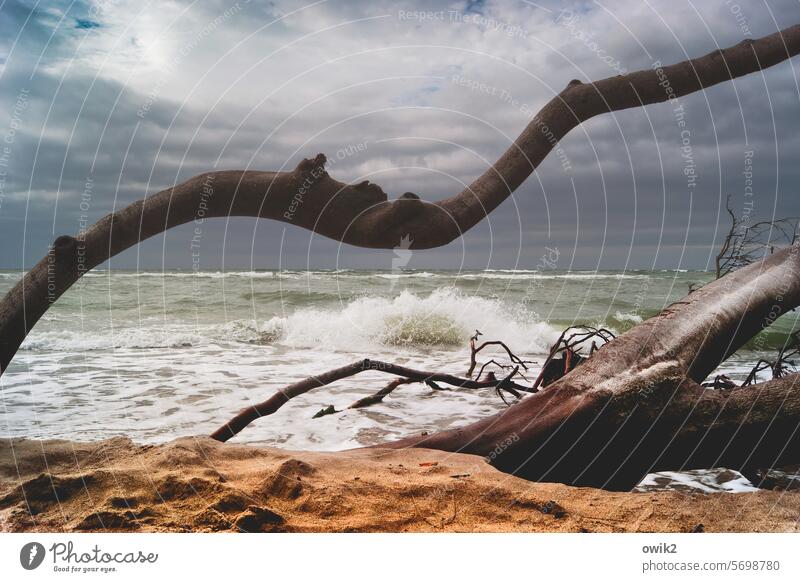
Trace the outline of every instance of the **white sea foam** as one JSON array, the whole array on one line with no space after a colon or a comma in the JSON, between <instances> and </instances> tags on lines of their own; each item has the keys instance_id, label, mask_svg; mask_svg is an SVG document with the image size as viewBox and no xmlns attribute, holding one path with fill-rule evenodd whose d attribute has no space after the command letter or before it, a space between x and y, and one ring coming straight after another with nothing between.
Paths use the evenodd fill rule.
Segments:
<instances>
[{"instance_id":1,"label":"white sea foam","mask_svg":"<svg viewBox=\"0 0 800 582\"><path fill-rule=\"evenodd\" d=\"M368 350L377 346L463 346L476 329L481 331L487 339L501 339L518 350L529 353L545 353L560 333L548 324L537 320L534 314L518 310L514 311L498 300L466 295L454 289L444 288L423 296L404 291L394 298L366 297L353 300L337 310L327 309L303 309L285 317L274 317L261 327L262 331L280 338L280 342L293 347L326 347L330 349L347 351Z\"/></svg>"},{"instance_id":2,"label":"white sea foam","mask_svg":"<svg viewBox=\"0 0 800 582\"><path fill-rule=\"evenodd\" d=\"M69 330L49 331L37 331L29 335L21 346L20 351L39 351L86 352L90 351L126 348L135 349L158 348L177 348L194 346L204 342L201 335L182 326L177 326L170 329L154 329L150 327L126 327L111 331L106 330L90 333Z\"/></svg>"},{"instance_id":3,"label":"white sea foam","mask_svg":"<svg viewBox=\"0 0 800 582\"><path fill-rule=\"evenodd\" d=\"M665 471L647 475L643 481L636 487L636 491L663 490L688 491L697 491L707 493L723 492L736 493L742 493L758 491L756 487L739 472L725 469L712 469L710 470L694 470L682 472Z\"/></svg>"},{"instance_id":4,"label":"white sea foam","mask_svg":"<svg viewBox=\"0 0 800 582\"><path fill-rule=\"evenodd\" d=\"M276 273L269 271L219 271L215 272L209 271L184 271L180 272L170 271L144 271L140 272L96 271L90 271L83 276L88 278L109 277L122 279L143 278L161 278L165 279L172 278L200 278L219 279L227 277L268 278L274 278Z\"/></svg>"},{"instance_id":5,"label":"white sea foam","mask_svg":"<svg viewBox=\"0 0 800 582\"><path fill-rule=\"evenodd\" d=\"M188 278L209 279L236 278L265 279L311 279L344 277L390 279L438 278L451 280L456 279L474 280L479 279L533 279L552 280L563 279L568 280L645 279L650 276L645 273L623 273L583 271L557 272L520 269L469 271L442 271L438 272L422 271L383 272L377 271L356 271L348 269L335 269L337 270L227 271L121 271L93 270L86 273L84 277L89 278L112 277L116 279L148 278L177 279ZM0 277L11 279L19 278L20 273L0 273Z\"/></svg>"},{"instance_id":6,"label":"white sea foam","mask_svg":"<svg viewBox=\"0 0 800 582\"><path fill-rule=\"evenodd\" d=\"M614 319L621 322L628 322L636 324L640 323L644 320L641 315L635 313L621 312L619 310L614 313Z\"/></svg>"},{"instance_id":7,"label":"white sea foam","mask_svg":"<svg viewBox=\"0 0 800 582\"><path fill-rule=\"evenodd\" d=\"M353 299L339 307L303 307L285 316L274 316L266 321L240 320L194 326L178 322L167 324L157 319L140 324L98 329L88 333L74 329L34 330L23 343L22 350L49 350L78 351L126 348L181 348L221 342L243 342L261 344L277 343L293 348L318 348L348 352L362 352L390 347L438 347L449 349L464 347L476 329L482 331L484 339L501 339L518 351L526 353L545 353L560 333L554 327L537 319L535 314L520 308L514 309L500 300L468 295L451 288L440 288L429 294L415 294L405 290L393 298L369 296Z\"/></svg>"}]
</instances>

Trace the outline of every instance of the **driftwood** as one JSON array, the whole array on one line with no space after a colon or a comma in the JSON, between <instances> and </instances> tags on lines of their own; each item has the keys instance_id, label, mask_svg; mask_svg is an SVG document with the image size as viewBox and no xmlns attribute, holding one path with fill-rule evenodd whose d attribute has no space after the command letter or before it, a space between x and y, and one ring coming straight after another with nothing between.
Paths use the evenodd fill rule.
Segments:
<instances>
[{"instance_id":1,"label":"driftwood","mask_svg":"<svg viewBox=\"0 0 800 582\"><path fill-rule=\"evenodd\" d=\"M742 384L744 387L752 385L758 382L758 374L763 371L770 370L773 379L781 378L796 371L796 364L794 359L800 356L800 330L792 333L787 341L777 353L775 360L760 359L753 367L747 377Z\"/></svg>"},{"instance_id":2,"label":"driftwood","mask_svg":"<svg viewBox=\"0 0 800 582\"><path fill-rule=\"evenodd\" d=\"M730 207L730 196L726 202L726 210L731 219L731 225L715 259L716 279L753 262L766 255L774 252L776 248L793 245L797 240L798 217L791 217L751 222L749 214L739 218Z\"/></svg>"},{"instance_id":3,"label":"driftwood","mask_svg":"<svg viewBox=\"0 0 800 582\"><path fill-rule=\"evenodd\" d=\"M604 328L595 328L591 326L581 325L569 327L565 330L551 348L540 373L534 382L533 388L545 387L562 377L575 368L587 358L580 353L586 342L592 341L588 354L590 356L599 349L595 341L599 340L606 343L615 337L613 333Z\"/></svg>"},{"instance_id":4,"label":"driftwood","mask_svg":"<svg viewBox=\"0 0 800 582\"><path fill-rule=\"evenodd\" d=\"M384 444L389 447L423 447L482 455L500 469L526 478L616 489L631 489L647 472L723 466L752 474L760 469L800 462L800 400L796 373L744 388L710 390L699 385L721 362L779 316L800 304L800 246L789 246L702 287L614 340L551 384L499 413L465 427ZM206 173L139 201L104 218L77 237L61 236L54 241L51 252L27 273L0 303L0 371L5 371L24 338L52 303L87 270L145 239L200 217L249 216L283 221L355 246L392 249L409 238L413 249L433 248L453 241L485 217L523 183L563 136L582 122L604 113L667 101L774 65L800 52L800 26L796 25L761 39L748 40L697 59L588 83L575 80L546 104L498 161L458 195L429 204L410 192L391 202L379 186L365 182L353 186L333 180L325 171L325 155L303 161L291 172L223 171ZM489 383L412 370L368 359L291 385L263 403L247 409L213 435L224 441L259 416L270 414L298 394L369 369L423 381L498 387L500 383L520 393L528 388L505 379Z\"/></svg>"},{"instance_id":5,"label":"driftwood","mask_svg":"<svg viewBox=\"0 0 800 582\"><path fill-rule=\"evenodd\" d=\"M513 382L512 378L517 372L516 368L506 378L487 381L476 381L442 373L421 371L382 361L364 359L319 375L310 377L279 390L270 398L258 404L246 407L232 419L213 433L211 437L222 442L226 441L237 434L249 424L257 419L274 413L290 400L311 390L366 371L375 371L400 376L402 380L390 388L380 399L393 390L401 383L422 382L427 384L439 382L464 389L494 388L507 391L519 398L521 392L528 392L529 388ZM363 399L356 402L364 406ZM351 408L358 408L354 404Z\"/></svg>"},{"instance_id":6,"label":"driftwood","mask_svg":"<svg viewBox=\"0 0 800 582\"><path fill-rule=\"evenodd\" d=\"M360 399L355 402L348 407L350 409L358 409L374 405L382 402L384 398L393 392L398 386L414 382L414 381L407 378L397 378L388 383L387 385L376 393Z\"/></svg>"},{"instance_id":7,"label":"driftwood","mask_svg":"<svg viewBox=\"0 0 800 582\"><path fill-rule=\"evenodd\" d=\"M205 173L134 203L107 216L76 237L65 235L56 238L48 255L27 272L0 303L0 373L5 371L24 338L53 302L90 269L147 238L199 218L246 216L274 219L305 228L330 238L361 247L391 249L410 239L410 249L434 248L455 240L487 216L528 178L563 136L581 123L600 114L668 101L772 66L800 53L800 24L759 39L747 39L734 46L674 65L635 72L588 83L574 80L541 109L499 160L459 194L434 203L424 202L415 194L409 192L390 202L381 187L367 182L351 185L334 180L325 170L326 157L321 154L303 161L291 172L227 170Z\"/></svg>"},{"instance_id":8,"label":"driftwood","mask_svg":"<svg viewBox=\"0 0 800 582\"><path fill-rule=\"evenodd\" d=\"M624 490L634 487L648 472L716 467L723 466L752 476L758 469L800 463L800 374L791 374L752 386L715 391L699 385L719 364L780 315L800 305L800 246L794 245L710 283L603 346L598 352L556 382L496 415L464 427L423 437L408 438L385 445L392 448L415 446L487 456L512 435L516 440L491 459L497 468L531 479Z\"/></svg>"},{"instance_id":9,"label":"driftwood","mask_svg":"<svg viewBox=\"0 0 800 582\"><path fill-rule=\"evenodd\" d=\"M311 390L364 371L377 371L400 376L390 382L378 392L358 400L347 408L356 409L371 406L379 403L401 385L412 383L423 383L435 390L447 390L438 385L438 382L465 389L495 388L497 395L508 405L503 392L507 392L519 400L523 393L536 393L536 388L518 384L513 381L515 377L520 376L519 367L532 362L520 360L503 341L486 341L477 349L474 342L480 334L476 329L476 334L469 340L471 365L470 374L476 363L476 354L486 347L492 345L500 345L505 349L512 364L504 364L492 359L483 364L478 375L478 380L463 378L437 372L421 371L390 363L366 359L304 380L281 389L267 401L243 409L230 421L211 435L215 440L226 441L258 418L272 414L291 399ZM490 364L505 370L512 369L504 378L498 379L492 371L484 375L483 371ZM312 418L318 418L340 412L330 405L315 414Z\"/></svg>"},{"instance_id":10,"label":"driftwood","mask_svg":"<svg viewBox=\"0 0 800 582\"><path fill-rule=\"evenodd\" d=\"M486 341L477 346L478 336L483 335L480 331L476 330L475 334L471 337L469 342L470 352L470 364L466 376L471 378L477 363L477 354L487 347L494 346L500 346L507 354L512 364L508 365L500 364L492 359L483 364L478 374L479 379L481 377L486 367L491 364L497 365L498 367L505 368L515 365L522 368L527 371L528 369L527 364L534 363L531 361L523 360L513 353L509 347L503 342L498 340Z\"/></svg>"}]
</instances>

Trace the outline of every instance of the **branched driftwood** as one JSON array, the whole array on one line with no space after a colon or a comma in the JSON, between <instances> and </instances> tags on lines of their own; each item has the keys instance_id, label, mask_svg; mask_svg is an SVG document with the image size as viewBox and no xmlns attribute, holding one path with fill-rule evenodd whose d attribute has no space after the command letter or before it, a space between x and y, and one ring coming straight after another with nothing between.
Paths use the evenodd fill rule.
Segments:
<instances>
[{"instance_id":1,"label":"branched driftwood","mask_svg":"<svg viewBox=\"0 0 800 582\"><path fill-rule=\"evenodd\" d=\"M522 368L527 371L528 369L527 364L533 363L533 361L523 360L513 353L509 347L504 342L497 340L483 342L478 347L477 342L479 336L484 335L477 329L475 333L469 340L470 354L470 364L466 376L471 378L474 370L477 364L476 357L479 352L490 346L499 346L504 349L512 363ZM486 364L484 364L479 373L478 378L482 374Z\"/></svg>"},{"instance_id":2,"label":"branched driftwood","mask_svg":"<svg viewBox=\"0 0 800 582\"><path fill-rule=\"evenodd\" d=\"M460 237L489 214L517 189L567 133L585 121L605 113L664 102L773 66L800 52L800 24L759 39L747 39L732 47L714 51L705 56L669 66L653 68L587 83L574 79L536 114L530 123L498 161L457 195L433 203L423 202L418 195L409 192L390 202L381 187L367 182L351 185L334 180L325 170L326 157L321 154L301 162L293 171L281 172L229 170L205 173L113 212L76 237L66 235L56 238L48 255L27 272L0 303L0 373L4 372L26 335L56 299L89 270L139 242L171 228L195 220L201 213L204 218L242 216L273 219L305 228L335 240L362 247L392 249L405 240L413 241L411 248L420 249L442 246Z\"/></svg>"},{"instance_id":3,"label":"branched driftwood","mask_svg":"<svg viewBox=\"0 0 800 582\"><path fill-rule=\"evenodd\" d=\"M553 344L538 376L534 382L533 389L537 391L539 387L544 387L559 379L572 370L585 360L585 356L581 355L580 351L588 341L593 340L588 351L589 356L599 349L596 343L598 339L605 343L609 342L615 337L613 333L606 329L583 325L569 327L563 331L557 341Z\"/></svg>"},{"instance_id":4,"label":"branched driftwood","mask_svg":"<svg viewBox=\"0 0 800 582\"><path fill-rule=\"evenodd\" d=\"M382 402L386 396L393 392L398 386L414 382L415 381L407 378L398 378L388 383L387 385L376 393L360 399L355 402L348 407L350 409L355 409L367 407Z\"/></svg>"},{"instance_id":5,"label":"branched driftwood","mask_svg":"<svg viewBox=\"0 0 800 582\"><path fill-rule=\"evenodd\" d=\"M393 390L402 383L419 382L439 382L459 388L468 389L494 388L506 391L519 398L522 392L528 392L529 388L513 382L512 378L517 369L503 379L490 381L476 381L436 372L421 371L382 361L364 359L319 375L310 377L281 389L268 399L260 403L245 408L232 419L213 433L210 437L224 442L237 434L254 420L274 413L290 400L311 390L366 371L375 371L400 376L402 381L394 385L390 384L385 390L391 387L380 399Z\"/></svg>"},{"instance_id":6,"label":"branched driftwood","mask_svg":"<svg viewBox=\"0 0 800 582\"><path fill-rule=\"evenodd\" d=\"M727 390L738 387L736 383L730 378L726 374L721 374L714 377L713 381L703 383L700 385L707 388L711 388L719 390Z\"/></svg>"},{"instance_id":7,"label":"branched driftwood","mask_svg":"<svg viewBox=\"0 0 800 582\"><path fill-rule=\"evenodd\" d=\"M733 271L749 264L775 251L775 249L793 245L797 241L798 217L792 217L760 221L751 223L748 215L741 218L737 216L731 208L729 195L726 202L726 210L731 219L731 225L718 254L715 261L717 279Z\"/></svg>"},{"instance_id":8,"label":"branched driftwood","mask_svg":"<svg viewBox=\"0 0 800 582\"><path fill-rule=\"evenodd\" d=\"M747 387L759 383L759 374L769 369L772 379L778 379L797 372L797 366L794 358L800 357L800 330L792 333L778 352L774 360L760 358L752 367L744 381L739 385L726 375L717 375L712 381L701 383L703 387L726 390L738 387Z\"/></svg>"},{"instance_id":9,"label":"branched driftwood","mask_svg":"<svg viewBox=\"0 0 800 582\"><path fill-rule=\"evenodd\" d=\"M510 364L504 364L493 359L490 359L482 365L477 375L477 378L487 381L494 378L494 372L490 371L484 376L485 369L489 366L494 366L503 370L517 368L516 374L525 381L529 381L527 377L522 372L518 370L519 366L515 366ZM533 393L536 391L533 387L528 390ZM535 363L531 361L525 361L528 363Z\"/></svg>"},{"instance_id":10,"label":"branched driftwood","mask_svg":"<svg viewBox=\"0 0 800 582\"><path fill-rule=\"evenodd\" d=\"M742 385L744 387L758 383L758 374L763 371L770 370L773 379L782 378L788 374L796 372L796 364L794 358L800 357L800 330L791 333L787 342L781 348L776 356L775 360L760 359L752 368Z\"/></svg>"}]
</instances>

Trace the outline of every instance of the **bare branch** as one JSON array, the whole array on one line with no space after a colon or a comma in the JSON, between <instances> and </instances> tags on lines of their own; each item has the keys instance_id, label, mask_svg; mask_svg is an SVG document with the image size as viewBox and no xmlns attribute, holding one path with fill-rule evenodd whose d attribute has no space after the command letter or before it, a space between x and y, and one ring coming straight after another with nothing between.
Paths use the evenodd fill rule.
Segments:
<instances>
[{"instance_id":1,"label":"bare branch","mask_svg":"<svg viewBox=\"0 0 800 582\"><path fill-rule=\"evenodd\" d=\"M476 348L475 341L479 333L476 329L476 335L470 339L470 348L471 352L470 357L470 365L466 375L468 377L472 377L472 373L477 364L476 355L485 348L489 346L500 346L505 350L512 362L525 370L529 370L526 364L534 363L528 360L523 360L514 354L508 346L504 342L497 340L484 342ZM481 367L481 371L478 376L479 377L483 370Z\"/></svg>"},{"instance_id":2,"label":"bare branch","mask_svg":"<svg viewBox=\"0 0 800 582\"><path fill-rule=\"evenodd\" d=\"M726 202L726 210L731 218L731 226L716 257L716 279L721 277L775 252L775 249L793 245L797 238L798 218L791 217L761 221L749 224L749 215L739 219L730 207L730 195Z\"/></svg>"},{"instance_id":3,"label":"bare branch","mask_svg":"<svg viewBox=\"0 0 800 582\"><path fill-rule=\"evenodd\" d=\"M569 327L562 332L557 341L553 344L538 376L534 382L533 388L545 387L563 376L576 367L586 358L579 353L587 341L596 339L602 340L604 344L614 339L615 335L605 328L595 328L590 326L580 325ZM593 340L589 352L589 356L599 349ZM560 360L555 357L561 355Z\"/></svg>"},{"instance_id":4,"label":"bare branch","mask_svg":"<svg viewBox=\"0 0 800 582\"><path fill-rule=\"evenodd\" d=\"M226 424L213 433L211 437L222 442L227 441L256 419L273 414L292 398L306 393L311 390L366 371L376 371L401 376L405 383L414 382L440 382L464 389L498 388L509 392L520 398L519 392L529 392L530 388L515 383L510 379L516 371L510 376L504 379L485 382L475 381L437 372L426 372L376 360L364 359L319 375L310 377L279 390L270 398L260 403L245 408Z\"/></svg>"},{"instance_id":5,"label":"bare branch","mask_svg":"<svg viewBox=\"0 0 800 582\"><path fill-rule=\"evenodd\" d=\"M398 378L388 383L386 387L383 388L376 393L360 399L355 402L348 407L350 409L356 409L370 406L382 402L384 398L395 390L398 386L414 382L415 381L405 378Z\"/></svg>"}]
</instances>

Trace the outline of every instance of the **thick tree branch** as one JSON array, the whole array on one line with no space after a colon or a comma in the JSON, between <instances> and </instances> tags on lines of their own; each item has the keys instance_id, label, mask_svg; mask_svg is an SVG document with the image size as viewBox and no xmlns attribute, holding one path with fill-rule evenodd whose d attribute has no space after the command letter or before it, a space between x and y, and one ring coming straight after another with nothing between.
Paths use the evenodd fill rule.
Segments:
<instances>
[{"instance_id":1,"label":"thick tree branch","mask_svg":"<svg viewBox=\"0 0 800 582\"><path fill-rule=\"evenodd\" d=\"M521 185L563 136L582 122L603 113L667 101L774 65L800 52L800 24L757 40L748 39L728 49L714 51L706 56L666 67L636 72L585 84L575 80L548 102L499 160L459 194L435 203L426 203L410 192L391 202L380 187L366 182L352 186L334 180L324 171L325 157L321 154L312 160L304 160L293 172L223 171L206 173L135 203L100 220L79 237L62 236L55 240L51 252L22 278L0 303L0 372L4 371L30 329L51 305L82 274L142 240L199 217L249 216L283 221L356 246L391 249L410 237L414 249L431 248L449 243L477 224Z\"/></svg>"},{"instance_id":2,"label":"thick tree branch","mask_svg":"<svg viewBox=\"0 0 800 582\"><path fill-rule=\"evenodd\" d=\"M487 456L512 435L516 437L514 444L492 457L494 466L527 478L616 489L631 489L650 470L724 466L749 470L769 460L769 452L782 461L800 462L800 449L795 431L800 427L800 392L796 374L751 387L716 392L698 384L729 355L782 314L800 305L800 246L794 245L707 285L615 339L562 378L506 410L464 427L421 437L413 437L384 445L394 448L414 446Z\"/></svg>"}]
</instances>

